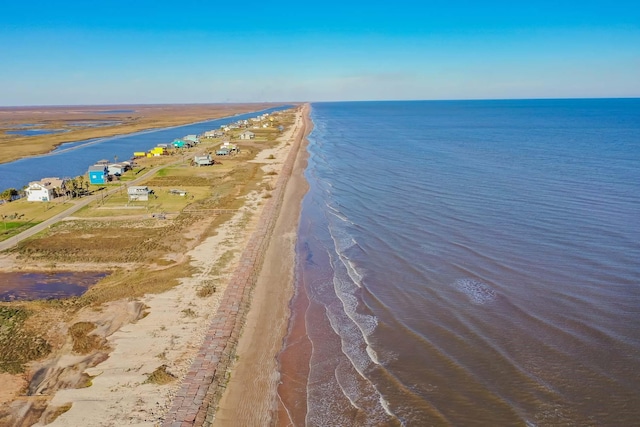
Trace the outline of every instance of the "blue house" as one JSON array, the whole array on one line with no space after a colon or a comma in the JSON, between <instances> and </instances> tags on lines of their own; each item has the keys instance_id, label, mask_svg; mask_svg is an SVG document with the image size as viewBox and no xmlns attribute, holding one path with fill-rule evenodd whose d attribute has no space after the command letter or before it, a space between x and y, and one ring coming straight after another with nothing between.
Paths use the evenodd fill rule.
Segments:
<instances>
[{"instance_id":1,"label":"blue house","mask_svg":"<svg viewBox=\"0 0 640 427\"><path fill-rule=\"evenodd\" d=\"M103 184L107 182L108 170L107 165L94 165L89 167L88 171L89 179L90 184Z\"/></svg>"}]
</instances>

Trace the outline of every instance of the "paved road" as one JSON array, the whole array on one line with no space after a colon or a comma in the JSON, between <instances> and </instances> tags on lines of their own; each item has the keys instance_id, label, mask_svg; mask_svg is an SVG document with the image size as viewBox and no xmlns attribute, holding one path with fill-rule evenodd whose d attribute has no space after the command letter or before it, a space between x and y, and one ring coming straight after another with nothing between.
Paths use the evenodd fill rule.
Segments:
<instances>
[{"instance_id":1,"label":"paved road","mask_svg":"<svg viewBox=\"0 0 640 427\"><path fill-rule=\"evenodd\" d=\"M19 242L40 232L64 218L69 216L96 200L119 191L121 186L117 186L119 187L107 190L103 190L96 194L74 201L74 205L66 210L4 241L0 242L0 252L12 247L19 243ZM154 174L160 169L175 163L179 163L182 159L175 162L155 167L134 180L126 182L126 185L136 185Z\"/></svg>"}]
</instances>

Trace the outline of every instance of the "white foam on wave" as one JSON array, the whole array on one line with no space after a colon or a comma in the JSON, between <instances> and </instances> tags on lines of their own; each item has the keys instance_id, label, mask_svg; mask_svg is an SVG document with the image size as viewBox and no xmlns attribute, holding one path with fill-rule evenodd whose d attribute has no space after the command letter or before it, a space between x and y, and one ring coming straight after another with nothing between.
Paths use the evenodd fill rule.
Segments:
<instances>
[{"instance_id":1,"label":"white foam on wave","mask_svg":"<svg viewBox=\"0 0 640 427\"><path fill-rule=\"evenodd\" d=\"M389 422L388 417L396 417L389 408L382 405L385 400L372 381L368 378L367 373L375 365L380 365L378 354L373 348L368 338L374 331L377 326L377 317L357 312L358 299L354 293L359 290L347 272L347 266L341 257L332 253L331 260L334 271L334 289L338 300L326 307L329 321L332 328L340 338L342 352L351 367L336 371L336 377L344 394L353 405L363 410L369 420L375 425L381 425ZM353 378L355 374L359 379Z\"/></svg>"},{"instance_id":2,"label":"white foam on wave","mask_svg":"<svg viewBox=\"0 0 640 427\"><path fill-rule=\"evenodd\" d=\"M372 335L378 324L377 318L375 316L359 313L356 311L359 304L359 300L354 294L357 290L357 289L350 277L347 281L344 277L338 277L334 277L334 288L337 296L342 303L343 309L345 313L355 325L357 325L361 332L363 339Z\"/></svg>"},{"instance_id":3,"label":"white foam on wave","mask_svg":"<svg viewBox=\"0 0 640 427\"><path fill-rule=\"evenodd\" d=\"M351 362L353 366L363 379L367 380L366 371L374 361L370 357L366 349L367 345L357 324L350 319L339 306L334 304L328 307L328 317L332 328L341 339L341 347L344 354Z\"/></svg>"},{"instance_id":4,"label":"white foam on wave","mask_svg":"<svg viewBox=\"0 0 640 427\"><path fill-rule=\"evenodd\" d=\"M380 396L379 401L386 414L392 417L397 418L390 408L389 403L384 397ZM405 425L404 421L403 423L402 421L401 425Z\"/></svg>"},{"instance_id":5,"label":"white foam on wave","mask_svg":"<svg viewBox=\"0 0 640 427\"><path fill-rule=\"evenodd\" d=\"M363 285L363 276L355 264L348 256L349 250L359 245L349 231L349 227L353 224L330 202L325 202L327 207L325 217L328 223L328 229L333 245L333 250L327 251L333 272L332 284L336 300L328 301L325 307L330 326L340 339L341 352L344 357L344 365L335 370L336 380L343 394L353 407L361 410L374 425L383 425L389 422L389 417L395 417L388 408L383 407L381 402L385 401L373 382L366 376L374 366L380 365L380 360L369 339L379 324L375 316L359 311L361 302L358 295Z\"/></svg>"},{"instance_id":6,"label":"white foam on wave","mask_svg":"<svg viewBox=\"0 0 640 427\"><path fill-rule=\"evenodd\" d=\"M344 252L351 248L355 246L357 242L349 233L341 229L342 227L329 223L329 232L334 244L335 249L338 255L344 256Z\"/></svg>"},{"instance_id":7,"label":"white foam on wave","mask_svg":"<svg viewBox=\"0 0 640 427\"><path fill-rule=\"evenodd\" d=\"M340 256L340 259L343 263L345 267L350 278L353 282L358 288L362 288L362 284L363 276L357 269L355 265L351 260L344 256Z\"/></svg>"},{"instance_id":8,"label":"white foam on wave","mask_svg":"<svg viewBox=\"0 0 640 427\"><path fill-rule=\"evenodd\" d=\"M381 364L377 353L371 346L367 345L366 350L366 351L370 358L375 364L379 365Z\"/></svg>"},{"instance_id":9,"label":"white foam on wave","mask_svg":"<svg viewBox=\"0 0 640 427\"><path fill-rule=\"evenodd\" d=\"M346 373L341 373L340 370L345 370L342 365L338 365L334 372L336 381L342 392L349 401L352 406L357 409L361 410L364 409L356 403L362 398L359 386L355 378L351 376Z\"/></svg>"},{"instance_id":10,"label":"white foam on wave","mask_svg":"<svg viewBox=\"0 0 640 427\"><path fill-rule=\"evenodd\" d=\"M366 425L384 425L389 423L389 416L394 416L388 409L383 407L381 403L385 401L371 380L366 376L365 371L372 364L367 355L368 349L364 351L357 327L340 309L339 304L334 304L328 308L328 316L333 329L340 328L341 348L343 354L346 358L335 369L335 379L343 394L349 401L351 405L366 414Z\"/></svg>"},{"instance_id":11,"label":"white foam on wave","mask_svg":"<svg viewBox=\"0 0 640 427\"><path fill-rule=\"evenodd\" d=\"M344 222L349 224L353 224L342 212L328 203L326 203L326 207L328 208L328 212L340 220Z\"/></svg>"},{"instance_id":12,"label":"white foam on wave","mask_svg":"<svg viewBox=\"0 0 640 427\"><path fill-rule=\"evenodd\" d=\"M493 301L496 299L497 295L496 291L484 282L475 279L467 278L463 278L455 281L454 286L461 291L475 304L482 305Z\"/></svg>"}]
</instances>

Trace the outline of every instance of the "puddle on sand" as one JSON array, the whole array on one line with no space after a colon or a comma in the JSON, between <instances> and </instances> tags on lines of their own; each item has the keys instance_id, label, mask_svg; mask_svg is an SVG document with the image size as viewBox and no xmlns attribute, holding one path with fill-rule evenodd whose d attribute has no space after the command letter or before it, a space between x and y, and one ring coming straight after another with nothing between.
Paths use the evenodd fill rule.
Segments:
<instances>
[{"instance_id":1,"label":"puddle on sand","mask_svg":"<svg viewBox=\"0 0 640 427\"><path fill-rule=\"evenodd\" d=\"M36 300L41 299L60 299L75 296L80 296L101 279L107 276L108 272L58 272L46 273L0 272L0 301Z\"/></svg>"}]
</instances>

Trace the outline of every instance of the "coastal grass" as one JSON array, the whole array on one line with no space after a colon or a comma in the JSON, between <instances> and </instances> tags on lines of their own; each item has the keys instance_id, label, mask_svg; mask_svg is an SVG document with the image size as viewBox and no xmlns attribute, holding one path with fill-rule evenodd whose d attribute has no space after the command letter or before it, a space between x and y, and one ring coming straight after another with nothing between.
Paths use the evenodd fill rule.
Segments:
<instances>
[{"instance_id":1,"label":"coastal grass","mask_svg":"<svg viewBox=\"0 0 640 427\"><path fill-rule=\"evenodd\" d=\"M164 385L173 382L178 378L176 376L167 371L168 366L163 364L152 372L145 381L145 383L160 385Z\"/></svg>"},{"instance_id":2,"label":"coastal grass","mask_svg":"<svg viewBox=\"0 0 640 427\"><path fill-rule=\"evenodd\" d=\"M196 292L196 295L201 298L205 298L210 296L214 294L217 290L217 287L214 280L210 279L207 279L202 282L198 288Z\"/></svg>"},{"instance_id":3,"label":"coastal grass","mask_svg":"<svg viewBox=\"0 0 640 427\"><path fill-rule=\"evenodd\" d=\"M22 306L18 305L0 305L0 372L5 372L13 374L22 373L25 368L25 364L33 360L46 356L51 350L51 346L43 336L43 334L33 330L26 325L27 320L34 312Z\"/></svg>"},{"instance_id":4,"label":"coastal grass","mask_svg":"<svg viewBox=\"0 0 640 427\"><path fill-rule=\"evenodd\" d=\"M175 180L165 176L166 180L162 178L154 179L155 184L148 187L155 192L147 201L130 201L126 189L96 201L92 209L85 209L75 215L79 218L99 218L130 215L138 217L142 214L147 214L163 212L168 213L179 213L196 200L202 200L211 195L210 186L206 184L198 186L194 185L193 180ZM176 189L186 191L187 195L183 196L171 192ZM156 184L163 184L162 186Z\"/></svg>"},{"instance_id":5,"label":"coastal grass","mask_svg":"<svg viewBox=\"0 0 640 427\"><path fill-rule=\"evenodd\" d=\"M147 294L156 294L165 292L179 284L181 278L190 277L196 270L187 263L183 263L159 270L151 270L147 268L140 268L133 271L121 270L115 272L90 289L84 294L76 299L74 306L78 308L86 306L98 306L105 303L122 299L132 299L139 298Z\"/></svg>"},{"instance_id":6,"label":"coastal grass","mask_svg":"<svg viewBox=\"0 0 640 427\"><path fill-rule=\"evenodd\" d=\"M128 229L124 235L122 224L117 224L106 222L68 221L54 225L48 230L40 234L38 238L24 240L9 251L19 254L19 258L24 260L72 263L76 262L109 263L152 262L156 259L161 258L164 253L184 249L184 241L179 234L173 232L177 227L175 223L169 222L163 227L146 226L144 222L139 221L129 225Z\"/></svg>"},{"instance_id":7,"label":"coastal grass","mask_svg":"<svg viewBox=\"0 0 640 427\"><path fill-rule=\"evenodd\" d=\"M87 354L104 347L104 339L96 335L90 335L91 332L96 329L96 325L91 322L78 322L69 327L69 335L71 336L73 344L73 352L80 354Z\"/></svg>"}]
</instances>

